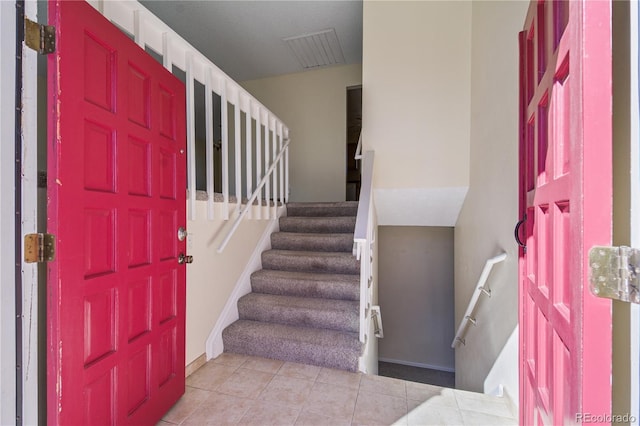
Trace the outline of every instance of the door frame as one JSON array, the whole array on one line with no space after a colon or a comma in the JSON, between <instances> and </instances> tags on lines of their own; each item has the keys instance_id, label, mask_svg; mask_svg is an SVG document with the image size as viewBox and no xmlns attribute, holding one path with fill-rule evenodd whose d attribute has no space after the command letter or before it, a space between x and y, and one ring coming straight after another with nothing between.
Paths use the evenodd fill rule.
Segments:
<instances>
[{"instance_id":1,"label":"door frame","mask_svg":"<svg viewBox=\"0 0 640 426\"><path fill-rule=\"evenodd\" d=\"M640 27L640 8L636 1L629 1L630 37L630 94L631 98L630 107L630 175L631 179L630 186L630 205L631 209L630 242L630 247L640 247L640 216L636 213L640 211ZM640 425L640 305L630 304L629 334L630 342L630 376L629 402L630 414L634 419L629 425L636 426Z\"/></svg>"},{"instance_id":2,"label":"door frame","mask_svg":"<svg viewBox=\"0 0 640 426\"><path fill-rule=\"evenodd\" d=\"M637 213L640 209L640 86L638 70L639 50L638 15L639 11L637 2L626 0L613 4L613 31L614 73L614 119L616 123L613 134L614 164L614 200L613 223L614 235L613 244L635 247L640 247L640 218ZM614 302L613 337L613 389L612 408L614 413L627 416L630 425L637 425L640 418L639 406L640 402L640 306L632 303Z\"/></svg>"},{"instance_id":3,"label":"door frame","mask_svg":"<svg viewBox=\"0 0 640 426\"><path fill-rule=\"evenodd\" d=\"M0 267L4 281L11 283L15 282L15 250L14 191L14 169L15 147L11 142L15 137L15 61L0 61L0 140L9 141L0 145L0 206ZM16 372L15 347L2 344L0 348L0 424L12 424L16 419ZM0 54L4 57L15 57L16 45L16 15L14 2L0 2ZM0 288L0 342L15 342L15 286L3 284Z\"/></svg>"},{"instance_id":4,"label":"door frame","mask_svg":"<svg viewBox=\"0 0 640 426\"><path fill-rule=\"evenodd\" d=\"M38 210L43 208L46 216L46 204L38 206L38 149L46 149L46 126L40 130L45 132L44 146L39 146L41 138L38 132L38 79L37 75L38 53L27 47L23 41L22 52L23 57L22 80L22 164L21 203L20 207L22 223L21 236L32 233L46 232L46 229L38 229ZM42 371L38 349L39 343L39 331L43 331L38 314L45 311L39 307L39 301L44 303L39 296L39 263L24 263L24 245L19 241L21 248L20 257L22 276L22 396L22 425L40 424L40 414L45 412L38 405L40 391L45 387L38 384ZM25 0L25 17L38 23L38 9L37 2L33 0Z\"/></svg>"},{"instance_id":5,"label":"door frame","mask_svg":"<svg viewBox=\"0 0 640 426\"><path fill-rule=\"evenodd\" d=\"M37 22L37 3L33 0L22 1L0 2L0 53L5 57L16 57L17 43L21 43L21 76L17 74L18 61L5 61L0 64L0 137L5 143L0 145L0 245L0 268L4 282L12 282L16 285L5 285L0 288L0 341L21 343L18 348L14 345L3 345L0 349L0 382L2 390L0 401L0 424L39 424L38 396L39 392L38 327L38 264L26 264L23 259L21 235L37 232L37 190L37 53L25 46L23 40L17 41L24 33L16 31L22 9L27 18ZM18 86L20 90L22 108L18 117L15 113ZM12 139L22 145L21 152L17 152L19 144L11 144ZM20 322L15 321L18 314L22 317ZM20 162L16 171L17 157ZM16 118L22 120L17 124Z\"/></svg>"}]
</instances>

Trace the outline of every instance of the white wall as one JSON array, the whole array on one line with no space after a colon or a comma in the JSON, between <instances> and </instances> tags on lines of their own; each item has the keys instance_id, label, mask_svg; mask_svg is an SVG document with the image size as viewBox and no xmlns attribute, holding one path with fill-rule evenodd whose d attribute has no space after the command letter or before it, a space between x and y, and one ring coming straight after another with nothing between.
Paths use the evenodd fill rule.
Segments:
<instances>
[{"instance_id":1,"label":"white wall","mask_svg":"<svg viewBox=\"0 0 640 426\"><path fill-rule=\"evenodd\" d=\"M239 83L289 126L291 139L290 152L290 177L291 201L301 202L310 201L345 201L346 180L346 87L360 85L362 69L361 65L346 65L317 70L283 75Z\"/></svg>"},{"instance_id":2,"label":"white wall","mask_svg":"<svg viewBox=\"0 0 640 426\"><path fill-rule=\"evenodd\" d=\"M510 399L512 404L517 407L519 404L518 398L519 380L519 327L516 326L503 348L497 357L493 366L484 381L484 393L499 396L504 396ZM509 393L516 390L515 397Z\"/></svg>"},{"instance_id":3,"label":"white wall","mask_svg":"<svg viewBox=\"0 0 640 426\"><path fill-rule=\"evenodd\" d=\"M187 366L205 352L205 344L226 303L243 271L255 247L271 220L244 220L223 253L219 254L216 251L227 230L231 226L234 215L230 213L231 221L218 220L207 221L206 201L196 201L197 220L188 222L188 242L187 253L194 255L194 262L187 266L186 362ZM216 203L214 212L216 218L222 217L222 203ZM234 206L230 206L230 212L234 210Z\"/></svg>"},{"instance_id":4,"label":"white wall","mask_svg":"<svg viewBox=\"0 0 640 426\"><path fill-rule=\"evenodd\" d=\"M451 226L455 224L469 181L470 92L471 54L471 2L432 1L416 2L392 1L364 1L363 6L363 142L365 148L376 151L375 189L380 225L406 225ZM439 203L429 202L436 197ZM443 220L441 212L448 212Z\"/></svg>"},{"instance_id":5,"label":"white wall","mask_svg":"<svg viewBox=\"0 0 640 426\"><path fill-rule=\"evenodd\" d=\"M379 302L384 323L384 338L379 341L379 358L385 361L450 371L454 371L454 351L450 346L454 335L453 254L454 228L436 227L414 227L380 226L378 230L379 262L378 267L379 279L378 286Z\"/></svg>"},{"instance_id":6,"label":"white wall","mask_svg":"<svg viewBox=\"0 0 640 426\"><path fill-rule=\"evenodd\" d=\"M528 2L477 1L472 4L471 101L470 133L471 137L470 188L455 229L455 321L459 324L486 260L505 250L508 256L506 261L495 266L487 284L492 290L491 298L481 298L476 311L477 326L468 328L465 346L460 345L456 351L456 387L481 392L486 377L503 347L516 326L518 310L517 247L513 238L513 230L517 221L518 187L518 34L523 24ZM507 389L508 393L517 400L518 389Z\"/></svg>"},{"instance_id":7,"label":"white wall","mask_svg":"<svg viewBox=\"0 0 640 426\"><path fill-rule=\"evenodd\" d=\"M0 355L0 424L15 424L15 405L15 322L14 309L15 303L14 284L14 253L15 249L14 240L14 163L15 75L15 62L9 58L15 58L15 2L2 1L0 5L0 54L5 60L0 61L0 142L0 191L1 195L0 200L0 270L2 274L0 289Z\"/></svg>"}]
</instances>

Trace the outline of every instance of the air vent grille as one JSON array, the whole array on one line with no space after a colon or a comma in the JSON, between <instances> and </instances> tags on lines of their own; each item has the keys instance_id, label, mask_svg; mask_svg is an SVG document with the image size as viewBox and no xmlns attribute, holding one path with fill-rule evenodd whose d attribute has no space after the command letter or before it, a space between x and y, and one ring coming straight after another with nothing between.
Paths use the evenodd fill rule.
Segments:
<instances>
[{"instance_id":1,"label":"air vent grille","mask_svg":"<svg viewBox=\"0 0 640 426\"><path fill-rule=\"evenodd\" d=\"M334 28L307 34L289 37L283 39L287 44L303 68L308 69L338 64L342 64L345 62L344 57L335 29Z\"/></svg>"}]
</instances>

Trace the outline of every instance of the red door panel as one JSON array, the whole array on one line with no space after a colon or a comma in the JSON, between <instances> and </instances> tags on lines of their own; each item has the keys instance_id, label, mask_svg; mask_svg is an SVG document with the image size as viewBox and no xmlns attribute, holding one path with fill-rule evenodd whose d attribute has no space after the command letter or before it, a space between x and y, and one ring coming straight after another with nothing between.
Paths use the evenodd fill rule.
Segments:
<instances>
[{"instance_id":1,"label":"red door panel","mask_svg":"<svg viewBox=\"0 0 640 426\"><path fill-rule=\"evenodd\" d=\"M611 86L611 3L606 1L536 1L531 2L524 29L520 36L520 213L525 219L526 248L520 249L520 423L525 425L582 423L584 413L603 416L611 414L611 302L590 294L587 256L590 246L611 244L611 151L612 147L611 122L612 95Z\"/></svg>"},{"instance_id":2,"label":"red door panel","mask_svg":"<svg viewBox=\"0 0 640 426\"><path fill-rule=\"evenodd\" d=\"M184 85L85 2L60 1L49 3L50 23L56 26L57 51L49 60L49 121L51 140L48 147L49 207L48 229L57 239L57 260L49 264L48 289L48 422L64 424L154 424L184 392L185 267L177 263L178 253L184 252L185 243L177 240L177 227L186 225L185 206L185 95Z\"/></svg>"}]
</instances>

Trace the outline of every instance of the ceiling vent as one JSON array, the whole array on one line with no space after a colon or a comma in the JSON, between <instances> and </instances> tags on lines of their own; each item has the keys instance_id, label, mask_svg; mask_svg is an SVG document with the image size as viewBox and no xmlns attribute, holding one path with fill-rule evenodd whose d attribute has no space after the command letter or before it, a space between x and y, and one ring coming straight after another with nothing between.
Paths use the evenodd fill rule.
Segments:
<instances>
[{"instance_id":1,"label":"ceiling vent","mask_svg":"<svg viewBox=\"0 0 640 426\"><path fill-rule=\"evenodd\" d=\"M297 36L288 37L283 39L287 44L303 68L308 69L338 64L344 64L344 56L334 28L326 30Z\"/></svg>"}]
</instances>

